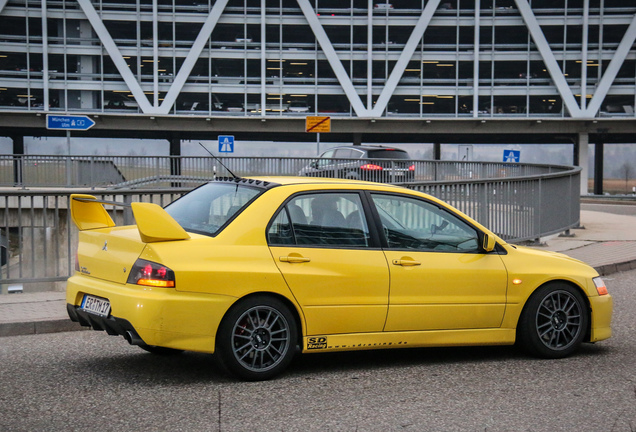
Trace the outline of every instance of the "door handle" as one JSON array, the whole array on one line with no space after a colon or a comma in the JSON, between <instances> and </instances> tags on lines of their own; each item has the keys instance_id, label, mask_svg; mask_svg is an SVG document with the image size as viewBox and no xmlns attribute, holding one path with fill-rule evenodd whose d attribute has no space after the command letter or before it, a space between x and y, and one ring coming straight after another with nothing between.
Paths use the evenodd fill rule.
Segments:
<instances>
[{"instance_id":1,"label":"door handle","mask_svg":"<svg viewBox=\"0 0 636 432\"><path fill-rule=\"evenodd\" d=\"M281 256L280 258L279 256L279 261L283 262L294 263L299 263L310 262L310 258L308 258L300 256Z\"/></svg>"},{"instance_id":2,"label":"door handle","mask_svg":"<svg viewBox=\"0 0 636 432\"><path fill-rule=\"evenodd\" d=\"M391 262L395 265L408 266L414 266L421 265L421 262L419 261L408 259L396 259Z\"/></svg>"}]
</instances>

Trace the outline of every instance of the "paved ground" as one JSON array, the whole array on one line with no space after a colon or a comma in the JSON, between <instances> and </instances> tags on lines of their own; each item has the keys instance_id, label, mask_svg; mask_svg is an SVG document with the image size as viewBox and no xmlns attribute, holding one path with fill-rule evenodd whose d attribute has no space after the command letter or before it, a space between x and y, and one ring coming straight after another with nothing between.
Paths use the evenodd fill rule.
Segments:
<instances>
[{"instance_id":1,"label":"paved ground","mask_svg":"<svg viewBox=\"0 0 636 432\"><path fill-rule=\"evenodd\" d=\"M545 239L545 244L536 248L560 252L586 262L597 269L603 276L636 268L636 205L582 204L581 223L584 229L571 230L572 237L553 236ZM0 336L47 333L82 329L79 325L70 321L67 317L64 292L49 292L47 293L0 295Z\"/></svg>"},{"instance_id":2,"label":"paved ground","mask_svg":"<svg viewBox=\"0 0 636 432\"><path fill-rule=\"evenodd\" d=\"M84 331L0 338L0 431L15 432L52 431L92 431L319 432L422 432L633 432L636 425L636 269L607 276L606 282L615 302L612 338L593 344L584 344L574 356L559 360L545 360L529 357L513 347L439 348L365 351L298 356L286 372L274 380L263 382L239 382L222 374L210 355L189 352L172 356L155 356L127 343L120 337L109 337L104 332Z\"/></svg>"}]
</instances>

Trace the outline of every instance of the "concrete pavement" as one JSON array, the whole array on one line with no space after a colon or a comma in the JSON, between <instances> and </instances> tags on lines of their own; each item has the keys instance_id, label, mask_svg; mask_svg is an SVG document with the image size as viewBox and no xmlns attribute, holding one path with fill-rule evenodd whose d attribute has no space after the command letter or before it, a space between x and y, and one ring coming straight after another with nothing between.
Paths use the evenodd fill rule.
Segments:
<instances>
[{"instance_id":1,"label":"concrete pavement","mask_svg":"<svg viewBox=\"0 0 636 432\"><path fill-rule=\"evenodd\" d=\"M572 237L560 237L555 235L545 239L543 245L536 248L560 252L585 262L597 269L602 276L636 268L636 206L582 204L581 225L585 228L571 230ZM79 330L85 329L78 324L71 322L66 311L65 292L46 292L45 293L0 295L0 336L7 336Z\"/></svg>"}]
</instances>

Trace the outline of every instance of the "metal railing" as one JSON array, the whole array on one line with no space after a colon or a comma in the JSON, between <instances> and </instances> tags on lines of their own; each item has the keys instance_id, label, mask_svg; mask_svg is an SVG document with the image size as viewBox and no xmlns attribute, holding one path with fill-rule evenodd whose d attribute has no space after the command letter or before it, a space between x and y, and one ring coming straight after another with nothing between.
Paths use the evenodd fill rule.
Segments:
<instances>
[{"instance_id":1,"label":"metal railing","mask_svg":"<svg viewBox=\"0 0 636 432\"><path fill-rule=\"evenodd\" d=\"M29 292L54 289L73 273L77 233L68 211L70 194L75 193L89 193L105 200L126 203L138 201L151 202L164 206L215 174L226 175L225 170L213 158L181 158L181 176L170 174L171 164L175 164L177 158L92 157L80 158L78 163L72 158L56 157L36 159L30 156L19 156L21 166L36 163L20 188L6 188L0 195L0 249L3 253L0 271L0 292L7 292L7 286L29 284ZM447 202L489 228L509 242L532 240L579 226L580 169L573 167L479 162L408 161L416 166L414 181L400 184L435 196ZM85 163L94 166L109 166L107 170L112 174L115 167L139 185L152 181L162 187L139 189L109 189L114 186L123 187L122 182L105 185L96 184L84 189L59 188L59 184L44 182L45 177L61 179L78 174L73 169ZM222 162L239 175L279 175L296 174L316 159L284 158L223 158ZM109 212L117 224L134 223L129 210L111 208ZM55 186L55 189L28 190L24 188L27 183L34 186ZM13 165L11 157L1 157L2 166L8 161L10 169ZM2 183L6 181L6 172L0 168Z\"/></svg>"},{"instance_id":2,"label":"metal railing","mask_svg":"<svg viewBox=\"0 0 636 432\"><path fill-rule=\"evenodd\" d=\"M465 162L453 161L362 159L320 159L318 171L310 167L318 158L270 157L227 157L129 156L58 156L36 155L0 155L0 186L19 187L81 187L123 189L157 187L173 187L176 180L182 184L197 185L216 177L229 175L225 167L238 176L291 176L300 174L356 178L360 171L358 167L368 164L378 164L387 170L394 170L405 163L412 167L413 178L409 181L440 181L488 179L540 175L563 171L568 167L527 164L517 164L490 162ZM363 177L369 180L387 181L380 171L368 170ZM387 180L394 183L404 182L405 178L394 177Z\"/></svg>"}]
</instances>

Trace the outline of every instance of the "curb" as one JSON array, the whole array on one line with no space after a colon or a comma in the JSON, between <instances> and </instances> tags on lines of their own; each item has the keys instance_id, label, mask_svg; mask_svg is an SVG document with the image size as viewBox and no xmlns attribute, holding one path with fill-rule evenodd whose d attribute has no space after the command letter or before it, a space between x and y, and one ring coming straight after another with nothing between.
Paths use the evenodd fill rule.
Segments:
<instances>
[{"instance_id":1,"label":"curb","mask_svg":"<svg viewBox=\"0 0 636 432\"><path fill-rule=\"evenodd\" d=\"M86 330L89 327L83 327L78 324L80 323L73 322L69 319L54 319L50 320L45 320L29 322L16 322L0 323L0 337L11 336L18 336L34 334L41 334L63 332Z\"/></svg>"},{"instance_id":2,"label":"curb","mask_svg":"<svg viewBox=\"0 0 636 432\"><path fill-rule=\"evenodd\" d=\"M594 267L601 276L606 276L610 275L614 273L622 272L636 269L636 260L631 260L625 262L609 264L596 267Z\"/></svg>"}]
</instances>

